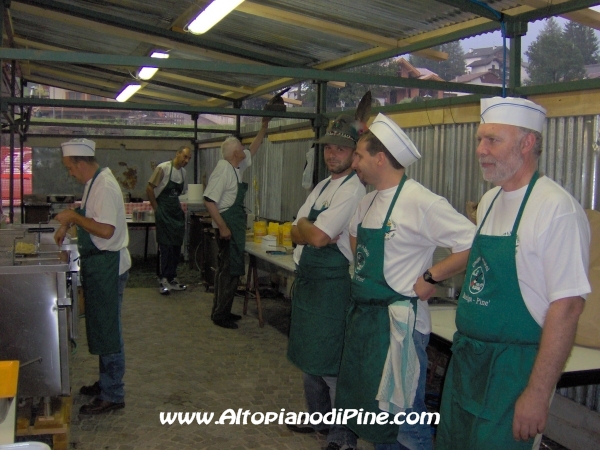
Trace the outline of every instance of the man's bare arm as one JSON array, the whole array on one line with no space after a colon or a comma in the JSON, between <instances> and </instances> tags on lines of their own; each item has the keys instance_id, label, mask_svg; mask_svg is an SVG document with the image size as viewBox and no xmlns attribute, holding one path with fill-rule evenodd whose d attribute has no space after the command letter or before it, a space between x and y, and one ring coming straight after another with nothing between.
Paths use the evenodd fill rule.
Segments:
<instances>
[{"instance_id":1,"label":"man's bare arm","mask_svg":"<svg viewBox=\"0 0 600 450\"><path fill-rule=\"evenodd\" d=\"M513 437L517 440L526 440L544 431L548 414L551 398L574 343L577 324L585 303L582 297L568 297L554 301L550 305L544 323L540 345L528 384L516 403L513 421Z\"/></svg>"},{"instance_id":2,"label":"man's bare arm","mask_svg":"<svg viewBox=\"0 0 600 450\"><path fill-rule=\"evenodd\" d=\"M263 141L268 129L268 124L271 118L263 117L262 122L261 129L260 129L250 145L249 150L252 156L256 154Z\"/></svg>"},{"instance_id":3,"label":"man's bare arm","mask_svg":"<svg viewBox=\"0 0 600 450\"><path fill-rule=\"evenodd\" d=\"M221 215L215 202L210 201L205 198L204 203L212 219L217 225L219 232L220 238L228 240L231 239L231 232Z\"/></svg>"},{"instance_id":4,"label":"man's bare arm","mask_svg":"<svg viewBox=\"0 0 600 450\"><path fill-rule=\"evenodd\" d=\"M73 224L82 227L84 230L93 235L105 239L109 239L114 235L115 227L109 224L98 222L91 218L84 217L73 210L70 209L62 211L54 218L61 223L62 227L70 228ZM55 242L56 240L56 234L55 236ZM64 238L63 234L62 238Z\"/></svg>"},{"instance_id":5,"label":"man's bare arm","mask_svg":"<svg viewBox=\"0 0 600 450\"><path fill-rule=\"evenodd\" d=\"M154 195L154 190L155 186L150 183L148 183L146 189L146 193L149 201L154 211L157 211L158 207L155 194Z\"/></svg>"},{"instance_id":6,"label":"man's bare arm","mask_svg":"<svg viewBox=\"0 0 600 450\"><path fill-rule=\"evenodd\" d=\"M468 260L470 250L465 250L465 251L454 253L436 264L429 269L434 280L441 281L446 279L464 270ZM427 300L435 293L435 286L425 281L422 276L420 276L413 287L418 297L422 300Z\"/></svg>"}]
</instances>

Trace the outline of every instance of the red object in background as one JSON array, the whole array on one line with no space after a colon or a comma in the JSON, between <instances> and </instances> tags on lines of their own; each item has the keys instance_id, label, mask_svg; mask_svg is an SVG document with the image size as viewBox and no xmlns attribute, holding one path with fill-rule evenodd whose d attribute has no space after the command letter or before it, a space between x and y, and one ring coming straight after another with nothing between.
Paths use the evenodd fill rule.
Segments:
<instances>
[{"instance_id":1,"label":"red object in background","mask_svg":"<svg viewBox=\"0 0 600 450\"><path fill-rule=\"evenodd\" d=\"M0 159L1 179L2 205L9 206L11 177L10 172L10 147L6 146L2 146ZM14 152L13 167L14 167L12 181L13 179L13 201L15 206L20 206L21 202L21 173L20 148L15 148ZM29 147L24 147L23 152L23 179L24 195L32 194L32 149Z\"/></svg>"}]
</instances>

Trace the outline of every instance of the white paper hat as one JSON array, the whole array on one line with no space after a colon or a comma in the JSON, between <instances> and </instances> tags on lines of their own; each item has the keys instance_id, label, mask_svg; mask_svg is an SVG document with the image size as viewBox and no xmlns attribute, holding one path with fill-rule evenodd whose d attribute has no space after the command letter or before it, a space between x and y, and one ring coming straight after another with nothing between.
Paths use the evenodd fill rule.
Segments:
<instances>
[{"instance_id":1,"label":"white paper hat","mask_svg":"<svg viewBox=\"0 0 600 450\"><path fill-rule=\"evenodd\" d=\"M95 142L91 140L84 138L79 138L68 141L61 144L63 156L95 156Z\"/></svg>"},{"instance_id":2,"label":"white paper hat","mask_svg":"<svg viewBox=\"0 0 600 450\"><path fill-rule=\"evenodd\" d=\"M481 99L481 123L494 123L511 125L525 128L540 132L542 132L546 114L545 108L529 100L518 98L508 97L506 98L498 97Z\"/></svg>"},{"instance_id":3,"label":"white paper hat","mask_svg":"<svg viewBox=\"0 0 600 450\"><path fill-rule=\"evenodd\" d=\"M403 167L408 167L422 157L411 140L395 122L383 114L379 113L371 125L369 129L382 143L394 157Z\"/></svg>"}]
</instances>

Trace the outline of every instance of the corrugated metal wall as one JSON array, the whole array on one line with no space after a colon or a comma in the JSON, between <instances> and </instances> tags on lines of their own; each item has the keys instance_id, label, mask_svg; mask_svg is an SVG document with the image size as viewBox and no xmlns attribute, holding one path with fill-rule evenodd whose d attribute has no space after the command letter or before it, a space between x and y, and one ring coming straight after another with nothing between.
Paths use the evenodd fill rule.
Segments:
<instances>
[{"instance_id":1,"label":"corrugated metal wall","mask_svg":"<svg viewBox=\"0 0 600 450\"><path fill-rule=\"evenodd\" d=\"M249 211L262 218L280 221L292 221L297 212L304 202L309 192L302 188L302 176L306 159L306 153L312 144L312 140L303 140L280 142L271 142L265 139L257 154L253 159L253 164L244 172L243 180L249 184L249 189L245 200L245 204ZM206 177L207 183L213 169L221 158L220 148L200 150L199 167L200 180ZM252 127L255 131L258 126Z\"/></svg>"},{"instance_id":2,"label":"corrugated metal wall","mask_svg":"<svg viewBox=\"0 0 600 450\"><path fill-rule=\"evenodd\" d=\"M466 201L478 202L480 198L492 185L483 180L475 155L476 143L475 135L478 123L422 127L405 130L422 154L422 159L407 170L408 175L436 193L447 198L456 209L464 214ZM596 115L548 119L545 127L543 150L539 165L539 170L568 190L585 208L598 209L598 131L599 119Z\"/></svg>"},{"instance_id":3,"label":"corrugated metal wall","mask_svg":"<svg viewBox=\"0 0 600 450\"><path fill-rule=\"evenodd\" d=\"M477 202L492 185L484 181L475 156L477 123L420 127L405 130L422 154L422 159L407 170L407 174L434 192L446 198L460 212L464 214L467 200ZM600 141L599 133L600 115L548 119L544 133L544 144L539 166L541 171L564 187L586 208L598 209L599 184L598 173L600 162L598 145ZM312 140L303 140L272 143L266 139L258 153L252 166L245 173L244 180L251 185L245 203L251 212L257 213L256 200L258 196L258 215L272 220L292 220L309 193L300 186L306 153L312 144ZM207 179L221 156L218 148L201 151L199 174ZM244 131L256 130L259 124L254 124ZM259 191L255 191L255 180Z\"/></svg>"}]
</instances>

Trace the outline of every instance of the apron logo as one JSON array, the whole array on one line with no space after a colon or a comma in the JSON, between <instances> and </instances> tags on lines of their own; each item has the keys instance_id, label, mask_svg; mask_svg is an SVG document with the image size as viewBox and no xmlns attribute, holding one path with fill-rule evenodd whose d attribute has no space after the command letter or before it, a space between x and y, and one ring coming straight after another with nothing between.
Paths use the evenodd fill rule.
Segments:
<instances>
[{"instance_id":1,"label":"apron logo","mask_svg":"<svg viewBox=\"0 0 600 450\"><path fill-rule=\"evenodd\" d=\"M397 229L395 222L393 222L390 218L386 224L386 227L388 231L385 233L384 239L387 240L391 239L395 235L396 227Z\"/></svg>"},{"instance_id":2,"label":"apron logo","mask_svg":"<svg viewBox=\"0 0 600 450\"><path fill-rule=\"evenodd\" d=\"M355 263L355 270L356 272L361 271L364 266L364 265L368 256L368 252L367 250L364 246L360 245L357 248Z\"/></svg>"},{"instance_id":3,"label":"apron logo","mask_svg":"<svg viewBox=\"0 0 600 450\"><path fill-rule=\"evenodd\" d=\"M480 293L483 289L485 285L485 279L484 272L482 266L479 266L473 270L471 274L469 285L469 290L472 294L476 294Z\"/></svg>"}]
</instances>

